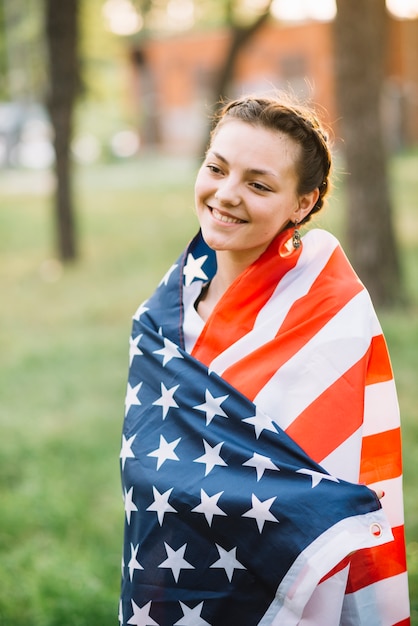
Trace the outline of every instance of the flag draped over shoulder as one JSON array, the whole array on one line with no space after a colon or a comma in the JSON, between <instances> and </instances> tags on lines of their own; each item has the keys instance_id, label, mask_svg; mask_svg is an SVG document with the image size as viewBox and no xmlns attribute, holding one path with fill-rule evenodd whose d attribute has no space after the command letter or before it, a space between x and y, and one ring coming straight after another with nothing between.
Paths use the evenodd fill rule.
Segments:
<instances>
[{"instance_id":1,"label":"flag draped over shoulder","mask_svg":"<svg viewBox=\"0 0 418 626\"><path fill-rule=\"evenodd\" d=\"M335 239L322 231L311 231L299 251L287 251L288 232L278 237L261 257L230 287L206 324L191 354L184 349L184 296L193 283L209 281L216 269L214 254L198 235L165 277L152 297L137 310L133 322L121 461L126 521L119 623L124 624L171 626L298 624L308 600L322 579L347 556L355 551L345 610L347 624L363 624L356 617L359 596L373 610L369 590L379 597L379 584L390 578L404 581L403 519L388 520L373 492L359 482L384 484L393 494L400 485L400 468L393 441L399 435L390 366L381 332L364 288L356 278ZM408 624L404 599L404 617L365 624ZM390 503L403 510L399 496L389 495ZM376 402L379 384L387 393ZM379 565L379 552L389 563ZM381 427L389 413L390 427ZM377 448L385 459L376 459Z\"/></svg>"}]
</instances>

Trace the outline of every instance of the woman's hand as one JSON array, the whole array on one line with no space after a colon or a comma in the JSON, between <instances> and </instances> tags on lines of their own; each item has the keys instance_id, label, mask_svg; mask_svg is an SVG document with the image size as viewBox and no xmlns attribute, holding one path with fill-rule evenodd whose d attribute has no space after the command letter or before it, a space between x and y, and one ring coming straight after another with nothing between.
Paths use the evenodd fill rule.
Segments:
<instances>
[{"instance_id":1,"label":"woman's hand","mask_svg":"<svg viewBox=\"0 0 418 626\"><path fill-rule=\"evenodd\" d=\"M374 489L374 490L379 500L380 500L384 497L385 493L383 490L379 489Z\"/></svg>"}]
</instances>

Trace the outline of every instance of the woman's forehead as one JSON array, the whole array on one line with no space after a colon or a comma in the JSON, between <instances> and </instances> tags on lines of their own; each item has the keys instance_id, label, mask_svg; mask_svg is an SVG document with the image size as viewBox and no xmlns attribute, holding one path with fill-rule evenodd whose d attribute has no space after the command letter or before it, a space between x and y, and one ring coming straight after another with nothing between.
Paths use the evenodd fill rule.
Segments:
<instances>
[{"instance_id":1,"label":"woman's forehead","mask_svg":"<svg viewBox=\"0 0 418 626\"><path fill-rule=\"evenodd\" d=\"M300 147L294 139L282 131L268 128L259 124L252 124L239 120L231 119L220 124L213 136L208 152L227 162L231 159L238 160L243 163L248 163L248 167L259 169L276 169L278 164L285 165L294 165L300 157Z\"/></svg>"}]
</instances>

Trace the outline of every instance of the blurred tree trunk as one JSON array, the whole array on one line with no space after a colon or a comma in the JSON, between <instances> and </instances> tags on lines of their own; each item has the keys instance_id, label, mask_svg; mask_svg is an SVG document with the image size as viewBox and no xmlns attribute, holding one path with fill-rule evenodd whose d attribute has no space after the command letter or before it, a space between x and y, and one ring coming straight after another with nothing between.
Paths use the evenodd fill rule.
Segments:
<instances>
[{"instance_id":1,"label":"blurred tree trunk","mask_svg":"<svg viewBox=\"0 0 418 626\"><path fill-rule=\"evenodd\" d=\"M230 0L227 4L227 25L231 34L231 40L227 55L218 77L215 87L215 101L228 95L231 81L233 74L236 60L240 52L244 46L264 24L270 18L270 9L272 4L272 0L268 0L265 4L263 12L259 14L255 20L246 25L242 25L235 20L234 13L234 6L237 2Z\"/></svg>"},{"instance_id":2,"label":"blurred tree trunk","mask_svg":"<svg viewBox=\"0 0 418 626\"><path fill-rule=\"evenodd\" d=\"M222 105L222 101L229 96L231 96L231 84L237 59L241 51L246 44L265 23L270 18L270 11L273 0L266 0L265 5L262 11L253 21L244 25L235 17L237 0L228 0L226 7L226 25L230 32L230 42L227 54L215 80L212 100L214 114ZM209 140L211 125L210 123L203 145L202 154L206 151Z\"/></svg>"},{"instance_id":3,"label":"blurred tree trunk","mask_svg":"<svg viewBox=\"0 0 418 626\"><path fill-rule=\"evenodd\" d=\"M337 0L337 16L334 23L334 35L336 58L336 91L347 171L348 213L348 241L351 259L356 270L368 289L376 306L392 306L402 299L401 275L398 250L393 225L387 157L381 115L381 103L384 75L388 19L384 0Z\"/></svg>"},{"instance_id":4,"label":"blurred tree trunk","mask_svg":"<svg viewBox=\"0 0 418 626\"><path fill-rule=\"evenodd\" d=\"M64 262L75 259L77 255L76 244L75 219L72 192L72 165L70 153L70 145L72 136L73 110L79 86L79 68L77 50L78 22L78 0L46 0L46 35L49 58L49 71L50 83L47 104L54 132L55 165L56 181L55 204L55 215L57 246L59 255Z\"/></svg>"}]
</instances>

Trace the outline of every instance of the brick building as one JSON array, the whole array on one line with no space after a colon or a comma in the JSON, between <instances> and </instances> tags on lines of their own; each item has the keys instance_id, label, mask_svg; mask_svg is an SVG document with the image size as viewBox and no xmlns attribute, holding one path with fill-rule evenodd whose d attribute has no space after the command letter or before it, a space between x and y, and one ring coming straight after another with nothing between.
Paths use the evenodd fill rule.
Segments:
<instances>
[{"instance_id":1,"label":"brick building","mask_svg":"<svg viewBox=\"0 0 418 626\"><path fill-rule=\"evenodd\" d=\"M214 79L225 58L229 42L228 31L216 31L194 32L148 41L132 52L133 89L135 106L143 145L157 145L167 151L195 153L201 150L207 127L206 121L215 97L213 91ZM310 100L324 110L322 116L334 129L338 123L335 103L332 25L328 23L312 22L294 25L284 25L271 21L258 31L242 50L236 62L233 83L234 95L251 92L265 92L277 88L289 88L300 98ZM418 20L406 21L391 19L387 67L387 83L382 105L389 140L393 147L418 143Z\"/></svg>"}]
</instances>

